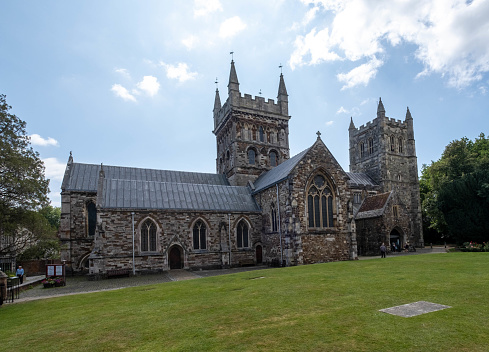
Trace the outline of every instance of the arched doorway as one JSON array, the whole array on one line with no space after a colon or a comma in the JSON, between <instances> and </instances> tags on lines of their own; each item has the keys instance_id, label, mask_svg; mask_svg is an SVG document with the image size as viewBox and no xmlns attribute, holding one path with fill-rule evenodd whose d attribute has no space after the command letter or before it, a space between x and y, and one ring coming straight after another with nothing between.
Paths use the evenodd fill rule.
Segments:
<instances>
[{"instance_id":1,"label":"arched doorway","mask_svg":"<svg viewBox=\"0 0 489 352\"><path fill-rule=\"evenodd\" d=\"M255 250L256 252L256 264L262 264L263 260L262 255L262 247L261 245L257 245Z\"/></svg>"},{"instance_id":2,"label":"arched doorway","mask_svg":"<svg viewBox=\"0 0 489 352\"><path fill-rule=\"evenodd\" d=\"M399 230L397 229L393 229L390 234L389 238L389 242L391 249L391 251L401 251L403 247L403 241L402 236Z\"/></svg>"},{"instance_id":3,"label":"arched doorway","mask_svg":"<svg viewBox=\"0 0 489 352\"><path fill-rule=\"evenodd\" d=\"M182 254L180 248L177 246L175 246L170 249L169 256L170 269L182 269L183 267Z\"/></svg>"}]
</instances>

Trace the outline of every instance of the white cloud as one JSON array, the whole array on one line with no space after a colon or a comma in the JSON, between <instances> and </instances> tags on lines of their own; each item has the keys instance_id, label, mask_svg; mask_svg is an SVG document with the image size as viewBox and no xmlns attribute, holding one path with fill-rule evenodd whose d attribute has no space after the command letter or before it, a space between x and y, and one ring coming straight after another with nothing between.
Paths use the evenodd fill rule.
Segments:
<instances>
[{"instance_id":1,"label":"white cloud","mask_svg":"<svg viewBox=\"0 0 489 352\"><path fill-rule=\"evenodd\" d=\"M228 19L223 22L220 27L219 32L219 36L222 38L229 38L234 36L245 29L247 26L245 22L243 22L239 16L235 16L233 17Z\"/></svg>"},{"instance_id":2,"label":"white cloud","mask_svg":"<svg viewBox=\"0 0 489 352\"><path fill-rule=\"evenodd\" d=\"M120 97L125 100L129 100L135 102L136 102L136 98L130 93L129 94L128 90L119 84L114 84L111 89L111 91L113 91L116 96Z\"/></svg>"},{"instance_id":3,"label":"white cloud","mask_svg":"<svg viewBox=\"0 0 489 352\"><path fill-rule=\"evenodd\" d=\"M364 85L366 86L371 79L374 78L378 70L378 68L382 66L383 62L374 57L368 62L357 67L353 69L349 72L344 74L341 73L337 75L337 79L346 84L340 89L343 90L360 85Z\"/></svg>"},{"instance_id":4,"label":"white cloud","mask_svg":"<svg viewBox=\"0 0 489 352\"><path fill-rule=\"evenodd\" d=\"M183 45L189 50L191 50L195 45L198 39L198 38L192 35L188 37L183 39L182 42Z\"/></svg>"},{"instance_id":5,"label":"white cloud","mask_svg":"<svg viewBox=\"0 0 489 352\"><path fill-rule=\"evenodd\" d=\"M350 112L347 110L342 106L341 106L336 113L337 114L347 114Z\"/></svg>"},{"instance_id":6,"label":"white cloud","mask_svg":"<svg viewBox=\"0 0 489 352\"><path fill-rule=\"evenodd\" d=\"M294 52L291 54L290 65L293 70L296 66L317 64L322 61L341 60L358 61L383 56L387 45L394 46L404 43L411 43L417 47L415 56L425 67L418 77L434 73L447 77L448 85L459 88L467 86L482 79L483 74L489 72L489 20L489 0L423 0L401 1L341 0L301 0L304 4L318 6L324 11L333 14L333 20L318 29L313 27L308 34L296 36ZM368 64L361 65L362 69L369 72L371 79L375 73L375 61ZM352 77L348 77L349 73L337 75L348 82L343 88L349 87L356 80ZM365 76L357 84L368 84Z\"/></svg>"},{"instance_id":7,"label":"white cloud","mask_svg":"<svg viewBox=\"0 0 489 352\"><path fill-rule=\"evenodd\" d=\"M151 97L152 97L158 93L160 86L158 82L156 77L150 76L144 76L142 81L138 83L137 84L137 88L145 92Z\"/></svg>"},{"instance_id":8,"label":"white cloud","mask_svg":"<svg viewBox=\"0 0 489 352\"><path fill-rule=\"evenodd\" d=\"M351 116L356 116L360 115L360 110L356 107L350 108L352 109L347 109L342 106L337 110L336 114L345 114Z\"/></svg>"},{"instance_id":9,"label":"white cloud","mask_svg":"<svg viewBox=\"0 0 489 352\"><path fill-rule=\"evenodd\" d=\"M205 16L213 12L218 11L223 11L222 6L219 0L195 0L194 3L194 17L198 17Z\"/></svg>"},{"instance_id":10,"label":"white cloud","mask_svg":"<svg viewBox=\"0 0 489 352\"><path fill-rule=\"evenodd\" d=\"M58 141L51 137L49 137L46 139L37 134L33 134L29 136L31 141L31 144L37 146L57 146L59 145Z\"/></svg>"},{"instance_id":11,"label":"white cloud","mask_svg":"<svg viewBox=\"0 0 489 352\"><path fill-rule=\"evenodd\" d=\"M56 158L46 158L41 160L43 161L45 168L45 174L48 179L56 180L61 181L63 178L66 166L66 164L64 163L59 162Z\"/></svg>"},{"instance_id":12,"label":"white cloud","mask_svg":"<svg viewBox=\"0 0 489 352\"><path fill-rule=\"evenodd\" d=\"M121 68L115 68L114 70L115 72L120 74L124 77L126 78L130 78L131 77L129 71L127 69Z\"/></svg>"},{"instance_id":13,"label":"white cloud","mask_svg":"<svg viewBox=\"0 0 489 352\"><path fill-rule=\"evenodd\" d=\"M329 127L333 125L334 121L327 121L325 124L326 127Z\"/></svg>"},{"instance_id":14,"label":"white cloud","mask_svg":"<svg viewBox=\"0 0 489 352\"><path fill-rule=\"evenodd\" d=\"M168 78L173 79L177 79L178 81L182 83L188 80L191 80L196 78L197 74L197 72L191 72L189 69L188 65L185 63L178 63L176 66L174 65L167 64L163 62L160 62L160 65L164 67L166 71L167 75Z\"/></svg>"}]
</instances>

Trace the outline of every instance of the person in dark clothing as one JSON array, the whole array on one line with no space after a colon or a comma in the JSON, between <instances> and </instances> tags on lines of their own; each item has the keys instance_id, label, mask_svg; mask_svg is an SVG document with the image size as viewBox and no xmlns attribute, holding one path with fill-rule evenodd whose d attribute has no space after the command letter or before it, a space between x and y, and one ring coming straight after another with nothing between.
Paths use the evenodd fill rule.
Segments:
<instances>
[{"instance_id":1,"label":"person in dark clothing","mask_svg":"<svg viewBox=\"0 0 489 352\"><path fill-rule=\"evenodd\" d=\"M386 258L386 248L385 243L381 243L383 244L380 247L381 254L381 258Z\"/></svg>"}]
</instances>

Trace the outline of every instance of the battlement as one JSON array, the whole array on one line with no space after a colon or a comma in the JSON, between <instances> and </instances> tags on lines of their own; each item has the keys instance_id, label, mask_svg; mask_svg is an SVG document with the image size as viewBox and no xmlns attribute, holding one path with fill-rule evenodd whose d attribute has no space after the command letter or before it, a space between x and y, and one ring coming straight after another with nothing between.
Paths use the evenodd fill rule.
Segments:
<instances>
[{"instance_id":1,"label":"battlement","mask_svg":"<svg viewBox=\"0 0 489 352\"><path fill-rule=\"evenodd\" d=\"M376 126L379 122L378 118L377 118L372 121L367 122L367 123L362 125L359 127L354 129L354 134L356 135L371 129L371 128ZM397 127L403 129L407 128L408 126L407 122L398 119L386 117L387 119L387 125L390 127Z\"/></svg>"},{"instance_id":2,"label":"battlement","mask_svg":"<svg viewBox=\"0 0 489 352\"><path fill-rule=\"evenodd\" d=\"M275 103L275 100L270 98L266 100L264 97L258 96L253 97L252 95L248 94L241 95L240 93L238 101L231 104L229 97L219 111L215 123L215 130L221 124L232 108L237 109L243 109L248 110L251 112L258 112L261 114L271 115L275 115L275 117L280 117L278 115L288 120L290 116L282 114L282 108L280 103Z\"/></svg>"}]
</instances>

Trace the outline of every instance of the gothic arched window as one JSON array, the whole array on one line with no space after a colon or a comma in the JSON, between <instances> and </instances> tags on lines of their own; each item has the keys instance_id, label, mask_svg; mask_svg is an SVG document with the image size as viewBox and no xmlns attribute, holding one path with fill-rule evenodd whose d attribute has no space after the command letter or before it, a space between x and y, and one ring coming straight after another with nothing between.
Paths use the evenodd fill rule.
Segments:
<instances>
[{"instance_id":1,"label":"gothic arched window","mask_svg":"<svg viewBox=\"0 0 489 352\"><path fill-rule=\"evenodd\" d=\"M142 252L149 251L156 251L156 226L153 221L152 221L148 219L142 224L141 229L141 250Z\"/></svg>"},{"instance_id":2,"label":"gothic arched window","mask_svg":"<svg viewBox=\"0 0 489 352\"><path fill-rule=\"evenodd\" d=\"M277 166L278 162L277 164L278 157L277 159L277 153L275 151L271 151L269 155L270 159L270 166L274 167Z\"/></svg>"},{"instance_id":3,"label":"gothic arched window","mask_svg":"<svg viewBox=\"0 0 489 352\"><path fill-rule=\"evenodd\" d=\"M193 228L193 248L196 249L206 249L206 226L204 222L200 220L195 223L195 224Z\"/></svg>"},{"instance_id":4,"label":"gothic arched window","mask_svg":"<svg viewBox=\"0 0 489 352\"><path fill-rule=\"evenodd\" d=\"M277 211L273 202L271 205L271 228L272 232L277 232L277 227L278 229L277 222Z\"/></svg>"},{"instance_id":5,"label":"gothic arched window","mask_svg":"<svg viewBox=\"0 0 489 352\"><path fill-rule=\"evenodd\" d=\"M93 202L89 202L86 207L87 221L87 235L91 237L93 237L95 234L97 218L97 213L96 206Z\"/></svg>"},{"instance_id":6,"label":"gothic arched window","mask_svg":"<svg viewBox=\"0 0 489 352\"><path fill-rule=\"evenodd\" d=\"M395 150L395 140L394 136L391 136L390 139L390 151L394 152Z\"/></svg>"},{"instance_id":7,"label":"gothic arched window","mask_svg":"<svg viewBox=\"0 0 489 352\"><path fill-rule=\"evenodd\" d=\"M249 240L248 236L249 236L248 232L249 232L247 223L243 220L242 220L238 223L237 230L237 248L244 248L249 247Z\"/></svg>"},{"instance_id":8,"label":"gothic arched window","mask_svg":"<svg viewBox=\"0 0 489 352\"><path fill-rule=\"evenodd\" d=\"M250 148L248 151L248 163L252 165L254 165L255 164L256 154L255 150Z\"/></svg>"},{"instance_id":9,"label":"gothic arched window","mask_svg":"<svg viewBox=\"0 0 489 352\"><path fill-rule=\"evenodd\" d=\"M398 151L399 153L403 153L403 142L402 138L399 138L398 141Z\"/></svg>"},{"instance_id":10,"label":"gothic arched window","mask_svg":"<svg viewBox=\"0 0 489 352\"><path fill-rule=\"evenodd\" d=\"M264 142L264 132L263 127L260 126L259 129L259 138L260 142Z\"/></svg>"},{"instance_id":11,"label":"gothic arched window","mask_svg":"<svg viewBox=\"0 0 489 352\"><path fill-rule=\"evenodd\" d=\"M320 175L316 175L311 183L307 192L308 218L308 226L311 228L319 228L334 227L333 212L333 194L324 176Z\"/></svg>"},{"instance_id":12,"label":"gothic arched window","mask_svg":"<svg viewBox=\"0 0 489 352\"><path fill-rule=\"evenodd\" d=\"M360 152L360 157L364 157L365 155L365 147L364 142L361 142L359 146Z\"/></svg>"}]
</instances>

